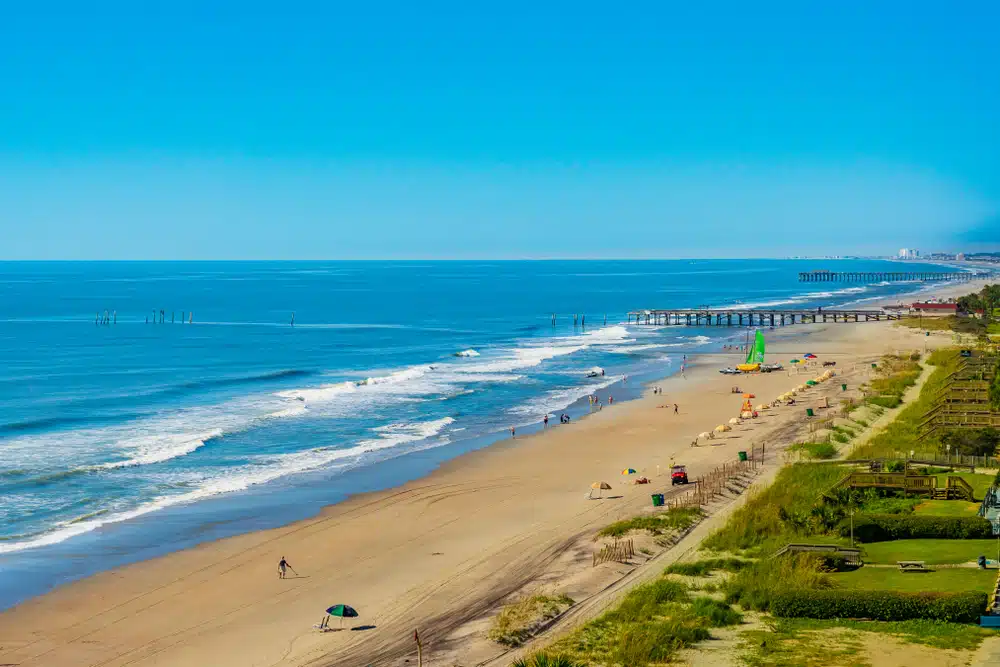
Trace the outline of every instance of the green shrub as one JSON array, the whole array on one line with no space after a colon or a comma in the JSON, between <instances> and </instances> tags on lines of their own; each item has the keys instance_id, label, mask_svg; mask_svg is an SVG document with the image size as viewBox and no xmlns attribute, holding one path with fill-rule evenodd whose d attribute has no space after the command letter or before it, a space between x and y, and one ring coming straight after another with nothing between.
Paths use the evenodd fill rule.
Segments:
<instances>
[{"instance_id":1,"label":"green shrub","mask_svg":"<svg viewBox=\"0 0 1000 667\"><path fill-rule=\"evenodd\" d=\"M605 616L610 620L621 622L635 622L648 621L660 615L661 607L666 603L687 601L688 597L688 590L684 585L678 582L665 579L660 579L651 583L634 588L626 596L618 608L610 612Z\"/></svg>"},{"instance_id":2,"label":"green shrub","mask_svg":"<svg viewBox=\"0 0 1000 667\"><path fill-rule=\"evenodd\" d=\"M742 622L742 615L733 609L729 604L707 597L699 597L694 599L691 608L692 613L706 619L712 627L719 627L732 625L736 625Z\"/></svg>"},{"instance_id":3,"label":"green shrub","mask_svg":"<svg viewBox=\"0 0 1000 667\"><path fill-rule=\"evenodd\" d=\"M661 621L621 628L615 636L612 650L606 656L611 664L618 664L639 667L653 663L667 662L678 649L709 639L711 635L703 625L684 618L670 618Z\"/></svg>"},{"instance_id":4,"label":"green shrub","mask_svg":"<svg viewBox=\"0 0 1000 667\"><path fill-rule=\"evenodd\" d=\"M738 603L745 608L763 611L767 611L774 596L783 591L797 589L825 589L833 586L833 581L823 570L826 561L816 554L793 554L788 556L757 562L737 573L724 584L723 589L726 595L726 601L730 603Z\"/></svg>"},{"instance_id":5,"label":"green shrub","mask_svg":"<svg viewBox=\"0 0 1000 667\"><path fill-rule=\"evenodd\" d=\"M947 593L935 592L913 593L883 590L786 590L773 595L770 604L770 613L780 617L802 617L822 619L845 618L885 621L901 621L915 619L927 619L957 623L976 623L986 606L987 595L982 592L965 592Z\"/></svg>"},{"instance_id":6,"label":"green shrub","mask_svg":"<svg viewBox=\"0 0 1000 667\"><path fill-rule=\"evenodd\" d=\"M518 659L511 663L511 667L585 667L583 663L579 663L564 655L552 655L542 652L538 652L525 659Z\"/></svg>"},{"instance_id":7,"label":"green shrub","mask_svg":"<svg viewBox=\"0 0 1000 667\"><path fill-rule=\"evenodd\" d=\"M788 449L791 451L797 451L803 453L808 459L821 460L830 459L836 456L837 450L830 442L801 442L791 445Z\"/></svg>"},{"instance_id":8,"label":"green shrub","mask_svg":"<svg viewBox=\"0 0 1000 667\"><path fill-rule=\"evenodd\" d=\"M864 514L854 517L854 535L857 540L868 543L902 539L988 539L992 537L992 525L987 519L980 517L961 517L908 514ZM850 536L850 521L841 521L839 532L843 536Z\"/></svg>"},{"instance_id":9,"label":"green shrub","mask_svg":"<svg viewBox=\"0 0 1000 667\"><path fill-rule=\"evenodd\" d=\"M850 438L846 433L836 432L831 435L834 441L841 443L847 443Z\"/></svg>"},{"instance_id":10,"label":"green shrub","mask_svg":"<svg viewBox=\"0 0 1000 667\"><path fill-rule=\"evenodd\" d=\"M869 404L890 409L898 407L903 402L899 395L882 395L869 397L866 400Z\"/></svg>"},{"instance_id":11,"label":"green shrub","mask_svg":"<svg viewBox=\"0 0 1000 667\"><path fill-rule=\"evenodd\" d=\"M673 563L665 569L664 574L676 574L690 576L708 576L712 571L719 570L723 570L731 572L735 572L740 570L749 565L751 561L734 558L715 558L689 562Z\"/></svg>"}]
</instances>

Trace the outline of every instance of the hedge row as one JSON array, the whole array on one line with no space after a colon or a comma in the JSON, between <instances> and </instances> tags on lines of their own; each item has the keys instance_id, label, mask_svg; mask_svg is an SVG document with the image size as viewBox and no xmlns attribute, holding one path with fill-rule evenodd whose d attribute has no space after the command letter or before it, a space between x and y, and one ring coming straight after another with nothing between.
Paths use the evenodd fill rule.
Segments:
<instances>
[{"instance_id":1,"label":"hedge row","mask_svg":"<svg viewBox=\"0 0 1000 667\"><path fill-rule=\"evenodd\" d=\"M935 539L988 539L993 537L991 524L987 519L980 517L955 517L906 514L867 514L856 516L854 520L854 535L857 540L866 543L904 539L930 538ZM849 519L840 523L839 530L842 536L849 536L851 529Z\"/></svg>"},{"instance_id":2,"label":"hedge row","mask_svg":"<svg viewBox=\"0 0 1000 667\"><path fill-rule=\"evenodd\" d=\"M802 617L822 619L846 618L886 621L899 621L915 619L926 619L957 623L976 623L986 607L987 595L982 592L970 592L950 593L928 592L911 593L887 590L790 590L778 593L770 600L770 613L780 617Z\"/></svg>"}]
</instances>

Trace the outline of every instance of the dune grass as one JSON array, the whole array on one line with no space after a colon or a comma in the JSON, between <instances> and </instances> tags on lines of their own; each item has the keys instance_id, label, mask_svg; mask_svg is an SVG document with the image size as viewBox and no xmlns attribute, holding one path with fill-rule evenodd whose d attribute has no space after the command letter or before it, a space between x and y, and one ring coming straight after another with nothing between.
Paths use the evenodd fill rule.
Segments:
<instances>
[{"instance_id":1,"label":"dune grass","mask_svg":"<svg viewBox=\"0 0 1000 667\"><path fill-rule=\"evenodd\" d=\"M718 551L764 553L775 550L797 536L812 533L809 527L817 518L812 513L823 492L845 476L846 472L837 466L796 463L782 469L772 484L749 499L743 507L736 511L724 527L705 540L705 547Z\"/></svg>"},{"instance_id":2,"label":"dune grass","mask_svg":"<svg viewBox=\"0 0 1000 667\"><path fill-rule=\"evenodd\" d=\"M838 450L834 445L829 442L799 442L788 447L789 451L794 451L802 453L807 458L813 460L824 460L834 458L837 454ZM840 442L847 442L848 436L839 433L834 433L832 436ZM842 436L842 440L837 436Z\"/></svg>"},{"instance_id":3,"label":"dune grass","mask_svg":"<svg viewBox=\"0 0 1000 667\"><path fill-rule=\"evenodd\" d=\"M487 636L493 641L508 646L518 646L531 636L534 629L540 624L558 615L573 604L573 600L567 596L549 596L540 594L527 597L505 606L495 618Z\"/></svg>"},{"instance_id":4,"label":"dune grass","mask_svg":"<svg viewBox=\"0 0 1000 667\"><path fill-rule=\"evenodd\" d=\"M683 530L689 527L701 519L704 513L700 508L674 508L655 514L635 517L610 524L598 532L597 537L621 537L632 531L646 531L655 536L671 530Z\"/></svg>"},{"instance_id":5,"label":"dune grass","mask_svg":"<svg viewBox=\"0 0 1000 667\"><path fill-rule=\"evenodd\" d=\"M927 363L935 366L917 398L902 410L892 422L863 445L856 447L850 455L854 458L867 458L892 457L897 452L903 452L911 450L924 451L937 448L941 441L933 435L921 441L918 425L932 405L936 396L945 387L947 376L957 368L960 358L957 350L937 350L928 357Z\"/></svg>"}]
</instances>

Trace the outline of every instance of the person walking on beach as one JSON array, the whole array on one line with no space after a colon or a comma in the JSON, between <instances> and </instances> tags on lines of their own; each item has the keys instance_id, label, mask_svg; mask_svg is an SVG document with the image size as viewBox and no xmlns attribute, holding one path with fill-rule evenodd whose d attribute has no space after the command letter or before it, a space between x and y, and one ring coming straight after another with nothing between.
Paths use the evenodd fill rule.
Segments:
<instances>
[{"instance_id":1,"label":"person walking on beach","mask_svg":"<svg viewBox=\"0 0 1000 667\"><path fill-rule=\"evenodd\" d=\"M679 414L679 408L678 404L675 403L674 406L674 414Z\"/></svg>"},{"instance_id":2,"label":"person walking on beach","mask_svg":"<svg viewBox=\"0 0 1000 667\"><path fill-rule=\"evenodd\" d=\"M614 400L612 395L609 394L608 403L609 401L609 406L612 405L613 405Z\"/></svg>"},{"instance_id":3,"label":"person walking on beach","mask_svg":"<svg viewBox=\"0 0 1000 667\"><path fill-rule=\"evenodd\" d=\"M516 434L516 431L514 426L510 426L510 431L512 439L515 438Z\"/></svg>"},{"instance_id":4,"label":"person walking on beach","mask_svg":"<svg viewBox=\"0 0 1000 667\"><path fill-rule=\"evenodd\" d=\"M278 563L278 573L279 579L286 579L286 570L291 569L293 573L297 574L287 561L283 555Z\"/></svg>"},{"instance_id":5,"label":"person walking on beach","mask_svg":"<svg viewBox=\"0 0 1000 667\"><path fill-rule=\"evenodd\" d=\"M547 427L547 425L549 420L549 416L547 413L543 418L543 428Z\"/></svg>"}]
</instances>

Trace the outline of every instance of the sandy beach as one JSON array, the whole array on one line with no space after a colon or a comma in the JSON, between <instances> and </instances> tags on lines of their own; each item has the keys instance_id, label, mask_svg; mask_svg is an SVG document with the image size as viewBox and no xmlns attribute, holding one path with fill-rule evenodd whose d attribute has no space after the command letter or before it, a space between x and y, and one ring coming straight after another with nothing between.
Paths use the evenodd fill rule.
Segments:
<instances>
[{"instance_id":1,"label":"sandy beach","mask_svg":"<svg viewBox=\"0 0 1000 667\"><path fill-rule=\"evenodd\" d=\"M634 515L650 504L650 492L670 490L668 470L672 462L687 464L692 478L736 457L737 452L778 437L783 425L802 421L802 406L781 407L701 447L690 446L696 435L734 417L742 399L731 391L734 384L766 401L806 380L811 374L776 373L736 377L721 375L716 370L739 361L736 353L700 355L685 372L659 383L664 392L604 409L574 424L550 426L544 433L505 441L455 459L425 478L388 491L359 496L324 510L319 516L281 528L237 536L101 574L63 587L0 614L0 664L55 667L86 665L359 665L414 662L413 630L421 630L426 665L475 663L439 662L437 656L456 655L455 631L467 621L483 617L510 593L522 589L559 560L576 541L615 520ZM770 337L769 358L785 361L810 350L859 381L867 362L888 351L920 348L928 343L920 335L887 322L793 327ZM362 614L342 631L321 633L313 629L327 606L348 603ZM589 484L602 479L612 485L602 499L587 500ZM630 466L653 481L651 485L633 485L620 471ZM279 581L275 564L284 555L296 572Z\"/></svg>"}]
</instances>

